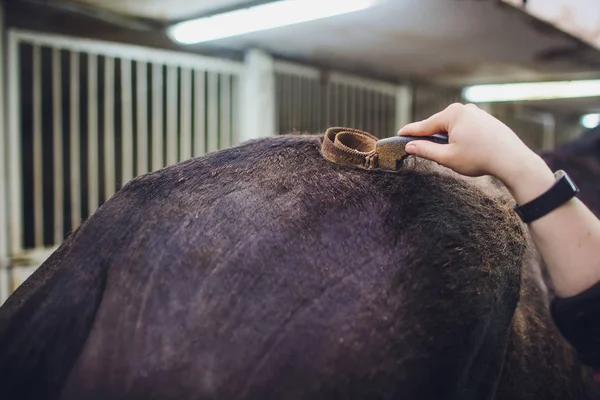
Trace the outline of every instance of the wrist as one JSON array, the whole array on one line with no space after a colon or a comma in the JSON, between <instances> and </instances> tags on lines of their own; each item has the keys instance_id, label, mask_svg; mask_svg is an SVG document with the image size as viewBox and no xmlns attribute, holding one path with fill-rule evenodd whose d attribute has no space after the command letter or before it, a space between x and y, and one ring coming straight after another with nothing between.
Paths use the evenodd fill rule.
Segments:
<instances>
[{"instance_id":1,"label":"wrist","mask_svg":"<svg viewBox=\"0 0 600 400\"><path fill-rule=\"evenodd\" d=\"M521 162L516 162L504 177L499 177L510 192L517 203L523 205L536 198L548 190L556 181L554 174L542 158L532 152L528 157L521 158Z\"/></svg>"}]
</instances>

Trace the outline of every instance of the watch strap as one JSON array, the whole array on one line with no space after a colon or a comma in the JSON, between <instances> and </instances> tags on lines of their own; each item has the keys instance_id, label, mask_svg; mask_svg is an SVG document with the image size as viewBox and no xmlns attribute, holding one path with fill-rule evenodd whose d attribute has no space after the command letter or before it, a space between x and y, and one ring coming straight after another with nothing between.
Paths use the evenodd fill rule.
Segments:
<instances>
[{"instance_id":1,"label":"watch strap","mask_svg":"<svg viewBox=\"0 0 600 400\"><path fill-rule=\"evenodd\" d=\"M525 223L530 223L546 215L567 202L578 194L579 189L570 178L562 169L555 173L556 180L552 187L540 196L529 202L521 206L515 205L514 210Z\"/></svg>"}]
</instances>

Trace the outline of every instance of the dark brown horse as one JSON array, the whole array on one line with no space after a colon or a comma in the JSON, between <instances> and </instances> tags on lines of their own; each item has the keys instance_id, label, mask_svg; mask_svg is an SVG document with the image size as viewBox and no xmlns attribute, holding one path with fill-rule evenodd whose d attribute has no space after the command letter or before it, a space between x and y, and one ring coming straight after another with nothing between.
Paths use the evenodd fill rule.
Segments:
<instances>
[{"instance_id":1,"label":"dark brown horse","mask_svg":"<svg viewBox=\"0 0 600 400\"><path fill-rule=\"evenodd\" d=\"M327 161L320 155L321 137L289 136L254 141L139 177L130 182L67 239L57 252L11 296L0 310L0 399L392 399L594 399L591 373L577 362L570 347L559 335L550 318L546 290L524 228L511 209L512 202L504 190L487 179L465 179L424 160L409 159L399 173L375 172L341 167Z\"/></svg>"}]
</instances>

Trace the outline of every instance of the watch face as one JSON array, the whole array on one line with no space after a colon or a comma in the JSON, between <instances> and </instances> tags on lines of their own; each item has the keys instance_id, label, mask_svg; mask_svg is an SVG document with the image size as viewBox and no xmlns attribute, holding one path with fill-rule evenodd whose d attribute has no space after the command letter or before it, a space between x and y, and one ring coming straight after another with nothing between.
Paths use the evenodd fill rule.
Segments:
<instances>
[{"instance_id":1,"label":"watch face","mask_svg":"<svg viewBox=\"0 0 600 400\"><path fill-rule=\"evenodd\" d=\"M578 193L580 191L579 190L575 183L574 183L566 172L562 170L558 170L555 174L557 181L561 180L571 188L571 189L574 193Z\"/></svg>"}]
</instances>

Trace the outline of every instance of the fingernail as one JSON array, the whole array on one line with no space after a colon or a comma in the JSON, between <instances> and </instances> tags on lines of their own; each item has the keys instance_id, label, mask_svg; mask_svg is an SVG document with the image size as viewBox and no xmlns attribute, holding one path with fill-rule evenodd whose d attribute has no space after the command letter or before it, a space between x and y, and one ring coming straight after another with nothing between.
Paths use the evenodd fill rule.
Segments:
<instances>
[{"instance_id":1,"label":"fingernail","mask_svg":"<svg viewBox=\"0 0 600 400\"><path fill-rule=\"evenodd\" d=\"M414 153L416 151L417 147L416 145L412 143L407 143L405 147L405 151L408 153Z\"/></svg>"}]
</instances>

